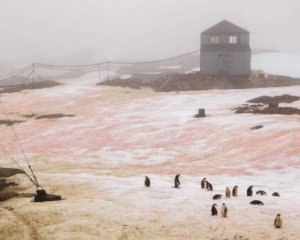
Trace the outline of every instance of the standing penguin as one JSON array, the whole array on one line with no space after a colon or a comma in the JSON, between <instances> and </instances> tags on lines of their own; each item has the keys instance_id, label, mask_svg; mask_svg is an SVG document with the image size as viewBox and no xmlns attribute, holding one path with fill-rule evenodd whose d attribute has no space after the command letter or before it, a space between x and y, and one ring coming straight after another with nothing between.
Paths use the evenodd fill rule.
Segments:
<instances>
[{"instance_id":1,"label":"standing penguin","mask_svg":"<svg viewBox=\"0 0 300 240\"><path fill-rule=\"evenodd\" d=\"M231 193L229 188L227 187L226 186L226 191L225 192L226 198L230 198L231 197Z\"/></svg>"},{"instance_id":2,"label":"standing penguin","mask_svg":"<svg viewBox=\"0 0 300 240\"><path fill-rule=\"evenodd\" d=\"M145 179L144 183L145 187L150 187L151 182L150 181L149 177L146 176Z\"/></svg>"},{"instance_id":3,"label":"standing penguin","mask_svg":"<svg viewBox=\"0 0 300 240\"><path fill-rule=\"evenodd\" d=\"M217 204L213 204L211 210L212 216L214 216L218 215L218 212L216 206L217 208Z\"/></svg>"},{"instance_id":4,"label":"standing penguin","mask_svg":"<svg viewBox=\"0 0 300 240\"><path fill-rule=\"evenodd\" d=\"M177 174L175 177L175 181L174 179L175 184L175 188L179 188L180 186L180 181L179 180L180 174Z\"/></svg>"},{"instance_id":5,"label":"standing penguin","mask_svg":"<svg viewBox=\"0 0 300 240\"><path fill-rule=\"evenodd\" d=\"M208 191L213 191L213 187L212 184L207 181L206 182L206 186Z\"/></svg>"},{"instance_id":6,"label":"standing penguin","mask_svg":"<svg viewBox=\"0 0 300 240\"><path fill-rule=\"evenodd\" d=\"M238 194L238 186L235 186L232 191L232 196L236 196L237 198Z\"/></svg>"},{"instance_id":7,"label":"standing penguin","mask_svg":"<svg viewBox=\"0 0 300 240\"><path fill-rule=\"evenodd\" d=\"M247 196L252 196L253 195L253 191L252 190L253 186L250 186L247 190Z\"/></svg>"},{"instance_id":8,"label":"standing penguin","mask_svg":"<svg viewBox=\"0 0 300 240\"><path fill-rule=\"evenodd\" d=\"M221 212L222 217L227 218L228 214L228 210L225 204L226 203L222 203Z\"/></svg>"},{"instance_id":9,"label":"standing penguin","mask_svg":"<svg viewBox=\"0 0 300 240\"><path fill-rule=\"evenodd\" d=\"M281 228L282 226L282 221L280 213L279 215L278 213L274 221L274 227L277 228Z\"/></svg>"},{"instance_id":10,"label":"standing penguin","mask_svg":"<svg viewBox=\"0 0 300 240\"><path fill-rule=\"evenodd\" d=\"M201 187L202 189L206 188L206 178L203 178L201 182Z\"/></svg>"}]
</instances>

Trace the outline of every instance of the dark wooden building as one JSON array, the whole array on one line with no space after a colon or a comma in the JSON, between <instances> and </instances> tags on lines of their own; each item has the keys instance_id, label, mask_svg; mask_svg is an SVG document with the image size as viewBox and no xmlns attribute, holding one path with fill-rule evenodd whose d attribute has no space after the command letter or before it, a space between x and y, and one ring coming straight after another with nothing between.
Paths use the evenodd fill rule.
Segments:
<instances>
[{"instance_id":1,"label":"dark wooden building","mask_svg":"<svg viewBox=\"0 0 300 240\"><path fill-rule=\"evenodd\" d=\"M248 31L236 25L224 20L201 33L201 49L200 70L202 74L206 75L225 76L223 75L240 76L251 76L251 56L250 39L250 35Z\"/></svg>"}]
</instances>

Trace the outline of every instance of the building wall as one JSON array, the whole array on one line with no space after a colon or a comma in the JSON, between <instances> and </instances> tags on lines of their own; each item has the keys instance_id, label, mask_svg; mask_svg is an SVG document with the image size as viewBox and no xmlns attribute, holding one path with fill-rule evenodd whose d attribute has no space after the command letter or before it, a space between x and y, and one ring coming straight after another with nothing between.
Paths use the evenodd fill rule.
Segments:
<instances>
[{"instance_id":1,"label":"building wall","mask_svg":"<svg viewBox=\"0 0 300 240\"><path fill-rule=\"evenodd\" d=\"M250 40L250 36L249 33L245 33L241 34L202 34L201 37L201 44L213 44L210 41L211 37L219 36L220 38L220 44L225 44L229 42L229 36L238 36L238 43L241 44L249 44Z\"/></svg>"},{"instance_id":2,"label":"building wall","mask_svg":"<svg viewBox=\"0 0 300 240\"><path fill-rule=\"evenodd\" d=\"M227 54L230 55L230 62L229 66L230 70L229 75L250 75L251 73L251 52L201 52L200 58L201 56L200 67L201 73L209 75L222 75L225 73L220 72L220 59L219 55L223 54Z\"/></svg>"}]
</instances>

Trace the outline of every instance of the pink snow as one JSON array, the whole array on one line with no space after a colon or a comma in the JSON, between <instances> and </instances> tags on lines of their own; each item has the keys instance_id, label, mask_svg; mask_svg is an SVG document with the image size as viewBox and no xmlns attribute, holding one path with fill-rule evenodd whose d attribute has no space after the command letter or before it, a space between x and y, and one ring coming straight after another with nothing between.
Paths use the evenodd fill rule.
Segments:
<instances>
[{"instance_id":1,"label":"pink snow","mask_svg":"<svg viewBox=\"0 0 300 240\"><path fill-rule=\"evenodd\" d=\"M187 174L207 173L211 174L250 175L251 169L280 171L287 167L299 168L300 143L300 133L299 116L295 116L235 114L232 108L239 106L249 99L263 95L290 94L297 95L300 91L300 87L293 87L266 89L236 90L217 90L202 92L192 92L177 94L154 93L149 90L132 90L99 86L89 83L73 82L53 88L3 95L1 100L9 114L10 119L24 119L21 115L34 113L39 114L63 113L77 115L73 117L47 120L26 119L25 123L14 125L26 152L32 156L45 156L63 161L74 159L78 161L96 161L98 165L114 168L118 165L125 168L129 165L139 167L147 165L149 171L158 174L169 174L177 170ZM0 126L2 142L14 155L20 155L10 127ZM199 108L205 108L208 116L203 119L192 118ZM262 123L265 128L253 131L249 128ZM226 170L222 167L234 166L234 169ZM270 163L279 163L271 168ZM1 158L6 156L1 152ZM5 117L2 113L1 118Z\"/></svg>"}]
</instances>

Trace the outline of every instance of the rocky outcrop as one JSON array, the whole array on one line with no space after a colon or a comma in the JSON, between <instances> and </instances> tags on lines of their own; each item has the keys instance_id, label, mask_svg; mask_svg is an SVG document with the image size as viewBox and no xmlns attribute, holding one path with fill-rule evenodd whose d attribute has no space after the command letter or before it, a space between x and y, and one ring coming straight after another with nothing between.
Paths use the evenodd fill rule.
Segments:
<instances>
[{"instance_id":1,"label":"rocky outcrop","mask_svg":"<svg viewBox=\"0 0 300 240\"><path fill-rule=\"evenodd\" d=\"M252 99L246 102L252 103L256 103L269 104L289 103L300 100L300 97L298 96L294 96L286 94L284 95L271 97L269 96L262 96Z\"/></svg>"},{"instance_id":2,"label":"rocky outcrop","mask_svg":"<svg viewBox=\"0 0 300 240\"><path fill-rule=\"evenodd\" d=\"M9 168L1 168L0 166L0 178L7 178L13 176L17 174L24 174L24 171L19 169Z\"/></svg>"},{"instance_id":3,"label":"rocky outcrop","mask_svg":"<svg viewBox=\"0 0 300 240\"><path fill-rule=\"evenodd\" d=\"M271 114L290 115L300 115L300 109L289 107L270 107L263 105L263 106L259 104L254 104L256 105L244 105L240 107L234 109L237 114L245 113L262 114L271 115Z\"/></svg>"},{"instance_id":4,"label":"rocky outcrop","mask_svg":"<svg viewBox=\"0 0 300 240\"><path fill-rule=\"evenodd\" d=\"M284 76L277 76L273 75L267 78L263 78L252 76L249 80L249 77L241 76L214 77L210 76L205 76L200 73L192 73L188 74L169 74L163 75L158 79L150 81L143 80L135 78L129 79L114 79L98 83L98 85L116 86L133 88L135 89L139 89L142 87L149 87L158 92L183 91L196 91L200 90L223 89L241 89L254 88L277 87L297 85L300 85L300 79L296 79Z\"/></svg>"},{"instance_id":5,"label":"rocky outcrop","mask_svg":"<svg viewBox=\"0 0 300 240\"><path fill-rule=\"evenodd\" d=\"M292 103L292 102L300 100L300 96L282 95L280 96L276 96L272 97L268 96L263 96L249 100L248 103L254 103L252 104L245 104L240 107L232 109L238 114L243 113L264 114L271 114L292 115L300 115L300 109L291 107L280 107L279 104L282 103Z\"/></svg>"},{"instance_id":6,"label":"rocky outcrop","mask_svg":"<svg viewBox=\"0 0 300 240\"><path fill-rule=\"evenodd\" d=\"M7 93L19 92L23 90L32 89L38 89L49 88L61 85L63 84L57 82L51 81L42 81L44 82L39 82L24 84L19 84L11 86L6 86L1 89L0 90L0 94Z\"/></svg>"},{"instance_id":7,"label":"rocky outcrop","mask_svg":"<svg viewBox=\"0 0 300 240\"><path fill-rule=\"evenodd\" d=\"M10 190L6 189L12 186L17 186L18 184L14 182L7 179L8 178L13 176L17 174L24 174L24 171L20 170L21 169L4 168L0 168L0 201L4 201L14 197L18 196L18 193L12 190Z\"/></svg>"}]
</instances>

